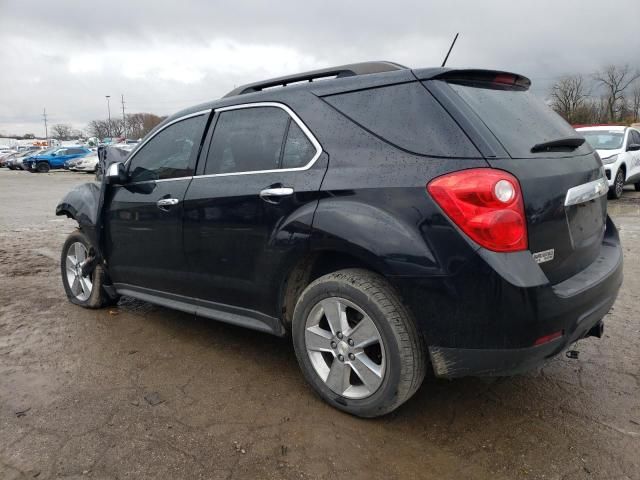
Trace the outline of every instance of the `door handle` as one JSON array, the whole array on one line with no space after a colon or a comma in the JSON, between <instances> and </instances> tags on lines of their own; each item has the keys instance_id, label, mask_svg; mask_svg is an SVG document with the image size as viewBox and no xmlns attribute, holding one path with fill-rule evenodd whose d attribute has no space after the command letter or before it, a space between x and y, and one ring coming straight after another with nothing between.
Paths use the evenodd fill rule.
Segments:
<instances>
[{"instance_id":1,"label":"door handle","mask_svg":"<svg viewBox=\"0 0 640 480\"><path fill-rule=\"evenodd\" d=\"M157 201L157 206L162 210L167 210L170 208L169 207L177 205L179 203L179 199L175 198L164 198Z\"/></svg>"},{"instance_id":2,"label":"door handle","mask_svg":"<svg viewBox=\"0 0 640 480\"><path fill-rule=\"evenodd\" d=\"M294 189L289 187L278 187L276 188L268 188L260 191L259 195L261 199L269 203L276 204L279 202L282 197L290 196L294 193Z\"/></svg>"}]
</instances>

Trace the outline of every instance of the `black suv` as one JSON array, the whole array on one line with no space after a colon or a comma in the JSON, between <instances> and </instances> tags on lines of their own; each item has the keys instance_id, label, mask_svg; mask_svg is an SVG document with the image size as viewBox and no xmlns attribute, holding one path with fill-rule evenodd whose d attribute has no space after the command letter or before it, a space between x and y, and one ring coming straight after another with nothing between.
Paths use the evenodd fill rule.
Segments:
<instances>
[{"instance_id":1,"label":"black suv","mask_svg":"<svg viewBox=\"0 0 640 480\"><path fill-rule=\"evenodd\" d=\"M622 253L617 231L607 214L607 183L600 159L581 136L529 92L529 79L507 72L437 68L411 69L390 62L370 62L304 73L243 86L218 100L179 112L152 131L123 162L110 163L101 185L89 184L71 191L56 212L76 219L81 227L63 244L61 272L66 293L73 303L95 309L125 295L202 316L283 336L290 333L302 373L322 398L333 406L359 416L372 417L392 411L412 396L429 370L441 377L512 374L534 367L582 337L602 335L602 319L613 304L622 281Z\"/></svg>"}]
</instances>

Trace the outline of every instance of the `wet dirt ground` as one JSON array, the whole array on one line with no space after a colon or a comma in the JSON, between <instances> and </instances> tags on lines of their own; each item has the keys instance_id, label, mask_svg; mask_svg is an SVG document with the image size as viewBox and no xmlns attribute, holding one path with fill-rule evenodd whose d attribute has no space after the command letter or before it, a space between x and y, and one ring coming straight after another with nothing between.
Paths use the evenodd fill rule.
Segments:
<instances>
[{"instance_id":1,"label":"wet dirt ground","mask_svg":"<svg viewBox=\"0 0 640 480\"><path fill-rule=\"evenodd\" d=\"M301 479L324 478L375 479L640 479L640 194L628 190L622 200L610 202L610 213L619 227L625 251L625 281L616 305L606 319L605 338L578 341L579 361L560 356L536 371L514 378L443 380L428 379L413 399L391 415L375 420L359 420L328 407L304 384L289 341L125 299L115 308L92 311L73 306L65 298L59 274L59 250L75 222L54 216L55 204L71 186L92 179L86 174L55 172L43 175L1 170L0 175L0 478L124 478Z\"/></svg>"}]
</instances>

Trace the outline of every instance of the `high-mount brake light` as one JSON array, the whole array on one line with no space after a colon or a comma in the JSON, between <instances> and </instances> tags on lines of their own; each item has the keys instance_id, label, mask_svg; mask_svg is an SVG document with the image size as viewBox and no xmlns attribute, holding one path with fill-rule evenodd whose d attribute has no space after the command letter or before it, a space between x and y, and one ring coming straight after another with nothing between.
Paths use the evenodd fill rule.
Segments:
<instances>
[{"instance_id":1,"label":"high-mount brake light","mask_svg":"<svg viewBox=\"0 0 640 480\"><path fill-rule=\"evenodd\" d=\"M494 83L498 84L511 85L515 85L517 80L516 76L508 74L499 74L494 77L493 82Z\"/></svg>"},{"instance_id":2,"label":"high-mount brake light","mask_svg":"<svg viewBox=\"0 0 640 480\"><path fill-rule=\"evenodd\" d=\"M427 186L428 192L445 213L461 230L482 247L499 252L513 252L528 249L526 220L522 193L518 180L512 175L504 171L490 168L477 168L454 172L434 179Z\"/></svg>"}]
</instances>

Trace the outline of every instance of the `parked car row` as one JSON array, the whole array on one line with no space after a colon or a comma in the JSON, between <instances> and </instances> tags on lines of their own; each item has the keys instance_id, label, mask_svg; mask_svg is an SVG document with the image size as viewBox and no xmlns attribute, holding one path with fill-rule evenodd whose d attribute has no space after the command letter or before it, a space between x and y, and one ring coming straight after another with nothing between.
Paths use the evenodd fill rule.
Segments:
<instances>
[{"instance_id":1,"label":"parked car row","mask_svg":"<svg viewBox=\"0 0 640 480\"><path fill-rule=\"evenodd\" d=\"M99 156L96 148L78 145L42 149L38 147L19 152L11 150L0 155L0 167L6 167L12 170L25 170L37 173L46 173L51 170L58 169L91 173L96 173L99 169ZM137 142L129 141L113 146L120 147L126 151L131 151L135 146Z\"/></svg>"}]
</instances>

